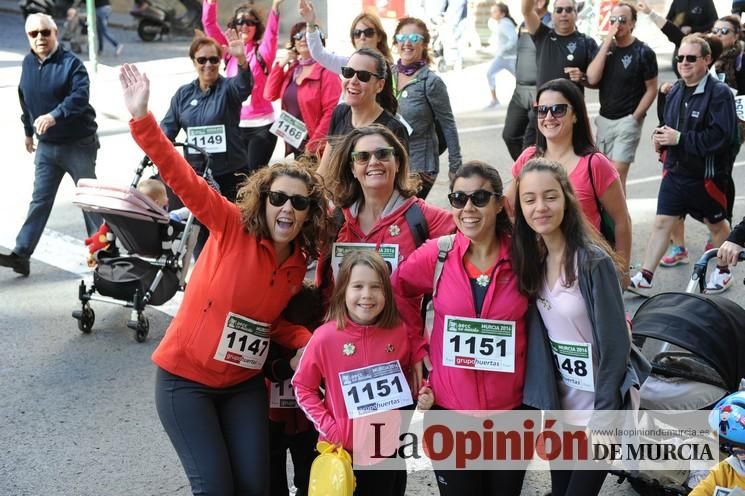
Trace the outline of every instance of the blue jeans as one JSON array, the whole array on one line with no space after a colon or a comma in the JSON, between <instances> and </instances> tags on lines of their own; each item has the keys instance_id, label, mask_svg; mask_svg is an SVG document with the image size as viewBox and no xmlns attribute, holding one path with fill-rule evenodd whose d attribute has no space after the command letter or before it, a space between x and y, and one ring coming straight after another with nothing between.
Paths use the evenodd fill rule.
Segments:
<instances>
[{"instance_id":1,"label":"blue jeans","mask_svg":"<svg viewBox=\"0 0 745 496\"><path fill-rule=\"evenodd\" d=\"M75 142L62 144L39 141L35 154L35 175L33 192L26 219L17 236L14 252L20 256L29 257L34 251L42 235L52 209L59 186L65 174L69 174L75 183L82 178L95 178L95 165L99 144L97 136L94 134ZM88 235L96 233L102 221L100 215L83 213Z\"/></svg>"},{"instance_id":2,"label":"blue jeans","mask_svg":"<svg viewBox=\"0 0 745 496\"><path fill-rule=\"evenodd\" d=\"M107 40L115 47L119 47L119 42L113 38L108 29L108 19L112 11L111 5L106 5L101 7L96 8L96 22L98 41L98 50L100 54L103 50L104 38Z\"/></svg>"},{"instance_id":3,"label":"blue jeans","mask_svg":"<svg viewBox=\"0 0 745 496\"><path fill-rule=\"evenodd\" d=\"M172 374L157 367L155 386L155 398L158 415L177 453L188 478L194 495L221 496L231 495L252 496L269 496L269 470L268 400L263 374L259 374L241 383L225 388L212 388Z\"/></svg>"}]
</instances>

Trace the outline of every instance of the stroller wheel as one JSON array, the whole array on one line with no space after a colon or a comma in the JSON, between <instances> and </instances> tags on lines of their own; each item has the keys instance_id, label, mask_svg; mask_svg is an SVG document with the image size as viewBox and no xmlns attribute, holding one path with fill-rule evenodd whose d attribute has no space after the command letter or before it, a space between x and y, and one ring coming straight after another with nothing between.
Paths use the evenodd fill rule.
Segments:
<instances>
[{"instance_id":1,"label":"stroller wheel","mask_svg":"<svg viewBox=\"0 0 745 496\"><path fill-rule=\"evenodd\" d=\"M92 308L87 304L83 306L82 311L73 311L72 315L78 322L78 327L80 331L86 334L91 333L93 326L95 322L95 314Z\"/></svg>"},{"instance_id":2,"label":"stroller wheel","mask_svg":"<svg viewBox=\"0 0 745 496\"><path fill-rule=\"evenodd\" d=\"M145 315L141 314L138 317L137 326L135 330L135 339L138 343L142 343L146 340L149 333L149 319Z\"/></svg>"}]
</instances>

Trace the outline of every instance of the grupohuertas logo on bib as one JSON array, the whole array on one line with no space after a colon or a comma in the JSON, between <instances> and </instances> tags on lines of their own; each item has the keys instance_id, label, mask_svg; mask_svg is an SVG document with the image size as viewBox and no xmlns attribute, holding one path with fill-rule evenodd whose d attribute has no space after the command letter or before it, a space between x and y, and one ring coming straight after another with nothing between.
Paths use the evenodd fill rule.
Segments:
<instances>
[{"instance_id":1,"label":"grupohuertas logo on bib","mask_svg":"<svg viewBox=\"0 0 745 496\"><path fill-rule=\"evenodd\" d=\"M633 471L707 470L718 463L718 438L709 429L707 411L662 411L654 410L632 411L588 411L589 427L571 425L565 421L568 411L438 411L402 411L388 412L383 416L372 415L354 420L354 444L353 457L355 468L377 470L400 469L405 462L408 471L440 469L445 470L545 470L550 469L567 470L610 470Z\"/></svg>"}]
</instances>

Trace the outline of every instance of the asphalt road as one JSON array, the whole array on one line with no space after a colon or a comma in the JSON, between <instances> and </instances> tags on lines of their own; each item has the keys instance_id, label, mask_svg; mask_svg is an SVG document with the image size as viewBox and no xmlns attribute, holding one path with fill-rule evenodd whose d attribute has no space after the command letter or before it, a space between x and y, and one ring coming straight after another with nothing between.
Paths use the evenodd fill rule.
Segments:
<instances>
[{"instance_id":1,"label":"asphalt road","mask_svg":"<svg viewBox=\"0 0 745 496\"><path fill-rule=\"evenodd\" d=\"M152 385L154 369L149 357L163 335L171 316L154 308L148 311L151 324L150 340L137 345L125 325L129 311L117 306L95 304L96 322L93 334L81 335L69 313L78 308L77 287L81 278L90 278L84 266L83 227L79 210L71 203L73 184L66 179L61 188L44 237L32 261L30 278L17 277L8 270L0 271L0 424L0 494L16 496L59 495L188 495L190 491L176 456L161 427L154 409ZM153 79L152 109L161 117L175 88L194 77L186 53L188 39L142 44L133 31L115 30L115 35L127 45L121 58L105 55L92 87L93 101L99 115L101 142L98 164L98 177L120 184L128 184L141 154L129 136L114 67L123 61L140 63ZM20 16L0 13L0 128L3 132L5 174L0 182L0 249L9 251L25 213L33 180L32 157L25 152L16 89L21 57L28 51ZM505 109L480 111L488 99L483 66L472 65L460 73L445 74L458 122L465 159L481 159L495 166L507 178L512 162L500 137ZM640 263L653 219L660 169L645 139L629 177L629 202L634 224L633 259ZM656 291L684 290L691 266L659 270ZM411 474L408 494L423 495L436 493L431 473ZM524 495L540 495L550 488L546 474L530 473L525 482ZM705 242L705 228L691 221L687 223L688 246L698 256ZM430 197L432 202L445 207L446 175L441 174ZM606 481L602 494L624 495L635 494L626 483L618 487L613 480ZM745 272L739 269L737 285L726 296L745 303L745 290L740 283ZM734 178L740 192L745 186L745 168L737 166ZM627 295L626 306L633 313L642 300ZM735 211L737 220L745 214L745 203L740 196ZM498 89L505 102L510 92L508 79ZM651 135L652 118L645 125L644 136ZM596 92L588 91L588 102L596 101Z\"/></svg>"}]
</instances>

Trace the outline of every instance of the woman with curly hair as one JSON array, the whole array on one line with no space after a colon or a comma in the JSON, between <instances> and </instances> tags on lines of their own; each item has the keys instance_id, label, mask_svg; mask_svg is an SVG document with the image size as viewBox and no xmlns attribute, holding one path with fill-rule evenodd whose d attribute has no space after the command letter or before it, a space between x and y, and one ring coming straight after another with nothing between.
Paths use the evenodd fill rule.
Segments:
<instances>
[{"instance_id":1,"label":"woman with curly hair","mask_svg":"<svg viewBox=\"0 0 745 496\"><path fill-rule=\"evenodd\" d=\"M310 336L307 330L284 321L280 316L291 297L301 289L308 260L316 257L330 235L330 223L326 211L327 200L320 178L304 163L291 161L273 164L254 173L239 190L237 203L230 203L197 175L159 129L156 120L148 110L150 80L134 66L126 64L119 71L125 102L132 117L130 125L133 138L158 167L163 179L211 233L203 253L192 274L182 304L152 357L156 365L156 406L163 425L181 461L195 494L223 494L264 495L268 493L269 463L267 395L262 370L271 340L291 349L303 348Z\"/></svg>"},{"instance_id":2,"label":"woman with curly hair","mask_svg":"<svg viewBox=\"0 0 745 496\"><path fill-rule=\"evenodd\" d=\"M272 103L264 98L264 89L270 69L275 59L277 50L280 6L284 0L274 0L265 25L255 8L250 4L242 4L237 7L227 27L238 32L244 44L244 51L253 77L254 85L251 98L244 101L241 109L239 126L242 143L248 155L247 167L250 172L268 164L275 147L278 138L268 130L275 121ZM227 41L217 21L218 0L203 0L202 21L206 34L222 45L227 45ZM226 76L230 78L238 74L238 66L236 58L226 53L225 57L226 69Z\"/></svg>"}]
</instances>

